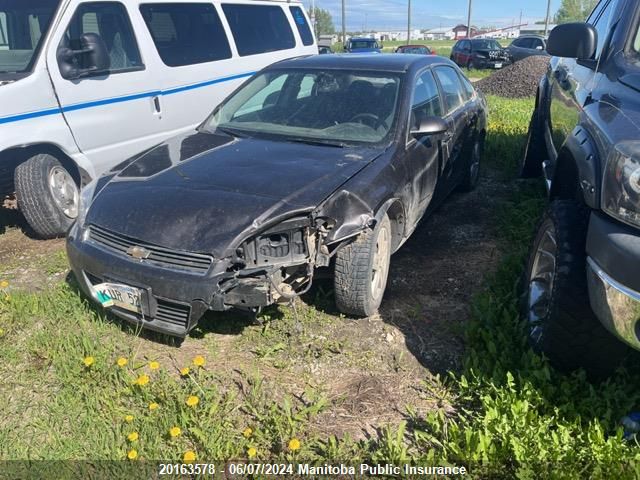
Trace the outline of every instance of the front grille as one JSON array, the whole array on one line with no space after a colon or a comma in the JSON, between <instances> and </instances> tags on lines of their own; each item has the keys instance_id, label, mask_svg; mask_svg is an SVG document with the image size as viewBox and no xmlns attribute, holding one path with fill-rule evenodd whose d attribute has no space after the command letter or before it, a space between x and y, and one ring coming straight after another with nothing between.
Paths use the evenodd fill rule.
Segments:
<instances>
[{"instance_id":1,"label":"front grille","mask_svg":"<svg viewBox=\"0 0 640 480\"><path fill-rule=\"evenodd\" d=\"M186 329L188 325L191 311L191 307L154 296L157 303L155 319L169 323ZM88 272L85 272L86 277L93 286L103 283L102 279ZM134 315L142 321L142 317L132 312L122 310L122 312L128 315ZM121 310L118 308L113 308L116 310Z\"/></svg>"},{"instance_id":2,"label":"front grille","mask_svg":"<svg viewBox=\"0 0 640 480\"><path fill-rule=\"evenodd\" d=\"M128 257L127 251L133 247L141 247L145 249L149 252L148 258L141 260L167 269L185 271L204 275L209 269L213 261L212 257L206 255L170 249L149 244L118 234L92 224L89 228L90 232L90 238L96 243L110 250L121 254Z\"/></svg>"}]
</instances>

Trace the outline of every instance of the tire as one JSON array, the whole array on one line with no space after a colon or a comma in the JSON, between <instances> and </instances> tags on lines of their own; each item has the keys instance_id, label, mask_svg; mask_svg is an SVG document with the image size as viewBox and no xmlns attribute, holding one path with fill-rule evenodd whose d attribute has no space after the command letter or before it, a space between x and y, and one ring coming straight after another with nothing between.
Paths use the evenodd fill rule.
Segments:
<instances>
[{"instance_id":1,"label":"tire","mask_svg":"<svg viewBox=\"0 0 640 480\"><path fill-rule=\"evenodd\" d=\"M469 60L466 67L469 70L473 70L475 67L474 62L471 60Z\"/></svg>"},{"instance_id":2,"label":"tire","mask_svg":"<svg viewBox=\"0 0 640 480\"><path fill-rule=\"evenodd\" d=\"M471 161L467 168L467 170L463 177L459 186L459 189L464 192L471 192L476 188L479 182L480 174L481 161L483 150L483 142L481 138L476 138L471 155Z\"/></svg>"},{"instance_id":3,"label":"tire","mask_svg":"<svg viewBox=\"0 0 640 480\"><path fill-rule=\"evenodd\" d=\"M567 372L583 367L591 377L600 379L610 375L628 354L629 349L602 326L590 307L586 273L586 256L585 247L589 216L588 208L577 201L559 200L550 204L539 226L526 270L526 279L523 307L530 344L536 352L545 354L557 369Z\"/></svg>"},{"instance_id":4,"label":"tire","mask_svg":"<svg viewBox=\"0 0 640 480\"><path fill-rule=\"evenodd\" d=\"M367 317L376 313L382 301L389 271L392 233L389 218L385 215L373 230L369 230L361 234L355 241L339 250L336 255L334 279L335 300L338 310L345 314L360 317Z\"/></svg>"},{"instance_id":5,"label":"tire","mask_svg":"<svg viewBox=\"0 0 640 480\"><path fill-rule=\"evenodd\" d=\"M48 154L38 154L18 166L15 171L14 178L18 206L28 223L38 237L46 239L64 236L77 217L79 194L78 187L69 173L56 158Z\"/></svg>"},{"instance_id":6,"label":"tire","mask_svg":"<svg viewBox=\"0 0 640 480\"><path fill-rule=\"evenodd\" d=\"M538 110L536 109L531 118L528 133L527 143L524 154L519 165L518 174L521 178L536 178L542 176L542 162L546 156L546 151L545 140L543 136Z\"/></svg>"}]
</instances>

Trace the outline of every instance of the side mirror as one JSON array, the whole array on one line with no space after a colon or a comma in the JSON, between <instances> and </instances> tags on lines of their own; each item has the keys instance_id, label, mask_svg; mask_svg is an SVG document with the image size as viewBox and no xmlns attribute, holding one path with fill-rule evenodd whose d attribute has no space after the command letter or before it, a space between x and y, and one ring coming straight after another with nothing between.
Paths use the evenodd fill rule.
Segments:
<instances>
[{"instance_id":1,"label":"side mirror","mask_svg":"<svg viewBox=\"0 0 640 480\"><path fill-rule=\"evenodd\" d=\"M543 46L539 45L536 47L536 50L540 50L540 51L544 50Z\"/></svg>"},{"instance_id":2,"label":"side mirror","mask_svg":"<svg viewBox=\"0 0 640 480\"><path fill-rule=\"evenodd\" d=\"M547 45L547 52L553 56L568 58L574 58L580 60L587 60L592 58L596 51L598 37L597 32L593 26L583 22L575 22L557 26L550 33Z\"/></svg>"},{"instance_id":3,"label":"side mirror","mask_svg":"<svg viewBox=\"0 0 640 480\"><path fill-rule=\"evenodd\" d=\"M58 48L57 57L62 77L68 80L73 80L90 75L108 72L110 68L110 57L105 43L100 35L93 33L85 33L79 38L80 50L75 50L71 49L66 42Z\"/></svg>"},{"instance_id":4,"label":"side mirror","mask_svg":"<svg viewBox=\"0 0 640 480\"><path fill-rule=\"evenodd\" d=\"M446 132L449 128L447 122L440 117L432 116L423 119L417 129L412 129L410 132L411 135L417 138L421 138L425 136L432 135L440 134Z\"/></svg>"}]
</instances>

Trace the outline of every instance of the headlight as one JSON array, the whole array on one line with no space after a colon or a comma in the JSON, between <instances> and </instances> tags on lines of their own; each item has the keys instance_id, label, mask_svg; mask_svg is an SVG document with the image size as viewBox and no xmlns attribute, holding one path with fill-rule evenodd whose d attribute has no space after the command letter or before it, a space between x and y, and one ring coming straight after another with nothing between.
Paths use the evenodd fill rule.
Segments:
<instances>
[{"instance_id":1,"label":"headlight","mask_svg":"<svg viewBox=\"0 0 640 480\"><path fill-rule=\"evenodd\" d=\"M80 195L79 207L77 219L77 224L80 229L83 229L87 214L93 198L97 184L97 180L93 180L82 189Z\"/></svg>"},{"instance_id":2,"label":"headlight","mask_svg":"<svg viewBox=\"0 0 640 480\"><path fill-rule=\"evenodd\" d=\"M603 183L602 196L603 210L617 219L633 226L640 227L640 142L624 142L617 145L610 155L606 166Z\"/></svg>"}]
</instances>

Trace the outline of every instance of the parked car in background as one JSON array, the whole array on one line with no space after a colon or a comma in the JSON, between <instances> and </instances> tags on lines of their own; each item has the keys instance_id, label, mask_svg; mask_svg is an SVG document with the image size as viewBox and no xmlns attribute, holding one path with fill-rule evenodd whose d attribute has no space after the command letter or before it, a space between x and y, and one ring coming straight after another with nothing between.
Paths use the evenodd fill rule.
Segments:
<instances>
[{"instance_id":1,"label":"parked car in background","mask_svg":"<svg viewBox=\"0 0 640 480\"><path fill-rule=\"evenodd\" d=\"M427 46L421 45L403 45L396 48L395 53L413 54L430 55L434 55L437 53L433 49Z\"/></svg>"},{"instance_id":2,"label":"parked car in background","mask_svg":"<svg viewBox=\"0 0 640 480\"><path fill-rule=\"evenodd\" d=\"M327 46L319 46L318 49L318 53L321 54L333 54L334 52L331 47Z\"/></svg>"},{"instance_id":3,"label":"parked car in background","mask_svg":"<svg viewBox=\"0 0 640 480\"><path fill-rule=\"evenodd\" d=\"M515 62L531 56L548 56L546 49L546 43L547 41L544 36L536 35L522 35L511 43L506 49L509 53L513 61Z\"/></svg>"},{"instance_id":4,"label":"parked car in background","mask_svg":"<svg viewBox=\"0 0 640 480\"><path fill-rule=\"evenodd\" d=\"M350 38L344 48L345 53L381 53L382 46L376 39L370 38Z\"/></svg>"},{"instance_id":5,"label":"parked car in background","mask_svg":"<svg viewBox=\"0 0 640 480\"><path fill-rule=\"evenodd\" d=\"M79 0L0 0L0 199L15 192L20 210L35 233L44 238L64 235L77 216L79 189L123 159L148 148L180 132L191 131L209 113L210 109L260 68L284 58L318 53L302 2L253 1L243 0L176 1L130 0L90 2Z\"/></svg>"},{"instance_id":6,"label":"parked car in background","mask_svg":"<svg viewBox=\"0 0 640 480\"><path fill-rule=\"evenodd\" d=\"M125 162L84 190L79 218L68 234L67 250L74 273L85 293L121 318L170 335L185 336L208 310L221 311L233 308L255 311L276 302L287 302L310 289L317 267L330 267L334 273L335 297L338 309L348 315L369 316L377 310L384 296L391 255L407 240L426 213L442 202L455 187L470 191L477 185L487 119L486 102L454 64L442 57L398 55L317 55L280 62L263 70L226 99L198 129L177 137Z\"/></svg>"},{"instance_id":7,"label":"parked car in background","mask_svg":"<svg viewBox=\"0 0 640 480\"><path fill-rule=\"evenodd\" d=\"M551 32L547 48L552 57L550 71L540 80L535 109L531 120L527 150L520 168L523 176L544 176L549 192L550 202L536 236L527 269L525 313L529 326L531 342L557 365L566 369L583 367L599 375L610 372L629 351L624 344L638 350L640 346L640 79L638 67L640 59L640 32L637 20L640 10L638 2L603 0L597 6L586 22L558 26Z\"/></svg>"},{"instance_id":8,"label":"parked car in background","mask_svg":"<svg viewBox=\"0 0 640 480\"><path fill-rule=\"evenodd\" d=\"M450 57L458 66L470 69L499 69L512 63L509 53L494 39L464 39L457 42L454 46Z\"/></svg>"}]
</instances>

